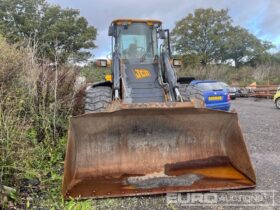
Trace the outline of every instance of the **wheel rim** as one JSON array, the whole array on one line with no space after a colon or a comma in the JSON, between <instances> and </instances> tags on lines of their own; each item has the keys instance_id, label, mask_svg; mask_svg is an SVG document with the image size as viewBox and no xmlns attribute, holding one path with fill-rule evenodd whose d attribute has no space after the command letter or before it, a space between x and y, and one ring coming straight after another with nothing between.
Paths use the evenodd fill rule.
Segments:
<instances>
[{"instance_id":1,"label":"wheel rim","mask_svg":"<svg viewBox=\"0 0 280 210\"><path fill-rule=\"evenodd\" d=\"M280 110L280 99L277 99L276 104L277 108L279 108Z\"/></svg>"}]
</instances>

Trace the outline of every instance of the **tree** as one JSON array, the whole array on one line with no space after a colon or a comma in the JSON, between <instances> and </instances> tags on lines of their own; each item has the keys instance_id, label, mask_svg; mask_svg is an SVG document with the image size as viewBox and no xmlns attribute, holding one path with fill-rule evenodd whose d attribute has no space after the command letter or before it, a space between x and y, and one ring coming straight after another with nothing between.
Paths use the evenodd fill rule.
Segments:
<instances>
[{"instance_id":1,"label":"tree","mask_svg":"<svg viewBox=\"0 0 280 210\"><path fill-rule=\"evenodd\" d=\"M222 10L218 11L211 9L197 9L194 13L189 15L176 23L174 30L172 32L172 37L175 51L183 56L186 62L199 62L205 65L211 63L218 63L225 62L228 60L234 60L237 68L238 67L243 64L248 64L263 59L266 55L268 50L274 46L270 42L262 41L245 29L238 26L233 26L231 18L228 14L228 10Z\"/></svg>"},{"instance_id":2,"label":"tree","mask_svg":"<svg viewBox=\"0 0 280 210\"><path fill-rule=\"evenodd\" d=\"M189 14L188 16L177 22L175 27L172 32L172 39L174 43L174 48L177 53L184 55L197 55L202 63L206 65L207 64L213 61L217 61L222 58L221 49L226 39L226 35L231 25L232 20L228 15L226 10L216 11L212 9L197 9L193 14Z\"/></svg>"},{"instance_id":3,"label":"tree","mask_svg":"<svg viewBox=\"0 0 280 210\"><path fill-rule=\"evenodd\" d=\"M271 49L273 46L270 42L264 41L259 40L257 37L250 33L245 29L238 26L236 27L231 27L227 35L227 39L224 46L223 47L222 52L223 50L223 61L230 59L234 60L236 68L242 65L251 63L252 64L258 62L263 62L268 59L268 55L267 50Z\"/></svg>"},{"instance_id":4,"label":"tree","mask_svg":"<svg viewBox=\"0 0 280 210\"><path fill-rule=\"evenodd\" d=\"M46 8L46 3L42 0L0 0L0 20L1 32L7 39L11 43L19 42L25 39L29 39L35 37L40 26L41 18L45 8Z\"/></svg>"},{"instance_id":5,"label":"tree","mask_svg":"<svg viewBox=\"0 0 280 210\"><path fill-rule=\"evenodd\" d=\"M87 59L91 54L88 50L96 47L94 41L96 38L96 30L93 26L89 26L87 20L83 17L81 17L78 10L70 9L61 9L61 7L49 5L45 0L1 0L0 7L0 31L7 39L11 43L19 42L32 47L36 50L37 57L42 58L46 58L54 62L57 59L60 63L64 63L70 60L77 61L81 61Z\"/></svg>"}]
</instances>

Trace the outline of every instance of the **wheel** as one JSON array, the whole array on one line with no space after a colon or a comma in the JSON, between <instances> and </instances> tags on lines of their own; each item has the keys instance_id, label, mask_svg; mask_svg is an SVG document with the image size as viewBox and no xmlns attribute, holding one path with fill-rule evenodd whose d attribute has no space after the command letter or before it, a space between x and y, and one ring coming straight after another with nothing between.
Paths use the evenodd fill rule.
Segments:
<instances>
[{"instance_id":1,"label":"wheel","mask_svg":"<svg viewBox=\"0 0 280 210\"><path fill-rule=\"evenodd\" d=\"M85 113L100 112L105 111L108 106L112 101L112 90L110 87L104 86L100 86L96 87L91 87L86 90L85 103Z\"/></svg>"},{"instance_id":2,"label":"wheel","mask_svg":"<svg viewBox=\"0 0 280 210\"><path fill-rule=\"evenodd\" d=\"M279 98L278 99L277 98L275 102L276 108L280 109L280 98Z\"/></svg>"}]
</instances>

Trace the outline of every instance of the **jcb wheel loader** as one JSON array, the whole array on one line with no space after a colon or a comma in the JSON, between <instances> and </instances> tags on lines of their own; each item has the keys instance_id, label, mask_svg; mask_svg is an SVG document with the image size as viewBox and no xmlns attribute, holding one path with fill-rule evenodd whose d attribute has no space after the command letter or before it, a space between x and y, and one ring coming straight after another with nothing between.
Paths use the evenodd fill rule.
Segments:
<instances>
[{"instance_id":1,"label":"jcb wheel loader","mask_svg":"<svg viewBox=\"0 0 280 210\"><path fill-rule=\"evenodd\" d=\"M109 34L112 38L112 80L98 83L87 88L85 103L85 114L71 118L70 123L64 171L63 192L64 198L90 198L115 197L165 193L170 192L185 192L250 188L255 186L256 178L245 144L236 113L218 111L206 109L194 101L183 101L177 83L177 78L170 57L169 30L163 30L161 22L156 20L119 19L112 22L109 28Z\"/></svg>"}]
</instances>

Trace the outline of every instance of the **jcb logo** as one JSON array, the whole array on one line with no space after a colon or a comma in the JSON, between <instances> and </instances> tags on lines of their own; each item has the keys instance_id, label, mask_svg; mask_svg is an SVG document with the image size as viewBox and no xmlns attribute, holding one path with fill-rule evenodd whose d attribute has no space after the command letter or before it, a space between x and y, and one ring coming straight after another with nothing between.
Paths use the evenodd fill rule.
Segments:
<instances>
[{"instance_id":1,"label":"jcb logo","mask_svg":"<svg viewBox=\"0 0 280 210\"><path fill-rule=\"evenodd\" d=\"M136 79L142 79L150 77L151 75L150 71L146 69L134 69L134 74Z\"/></svg>"}]
</instances>

